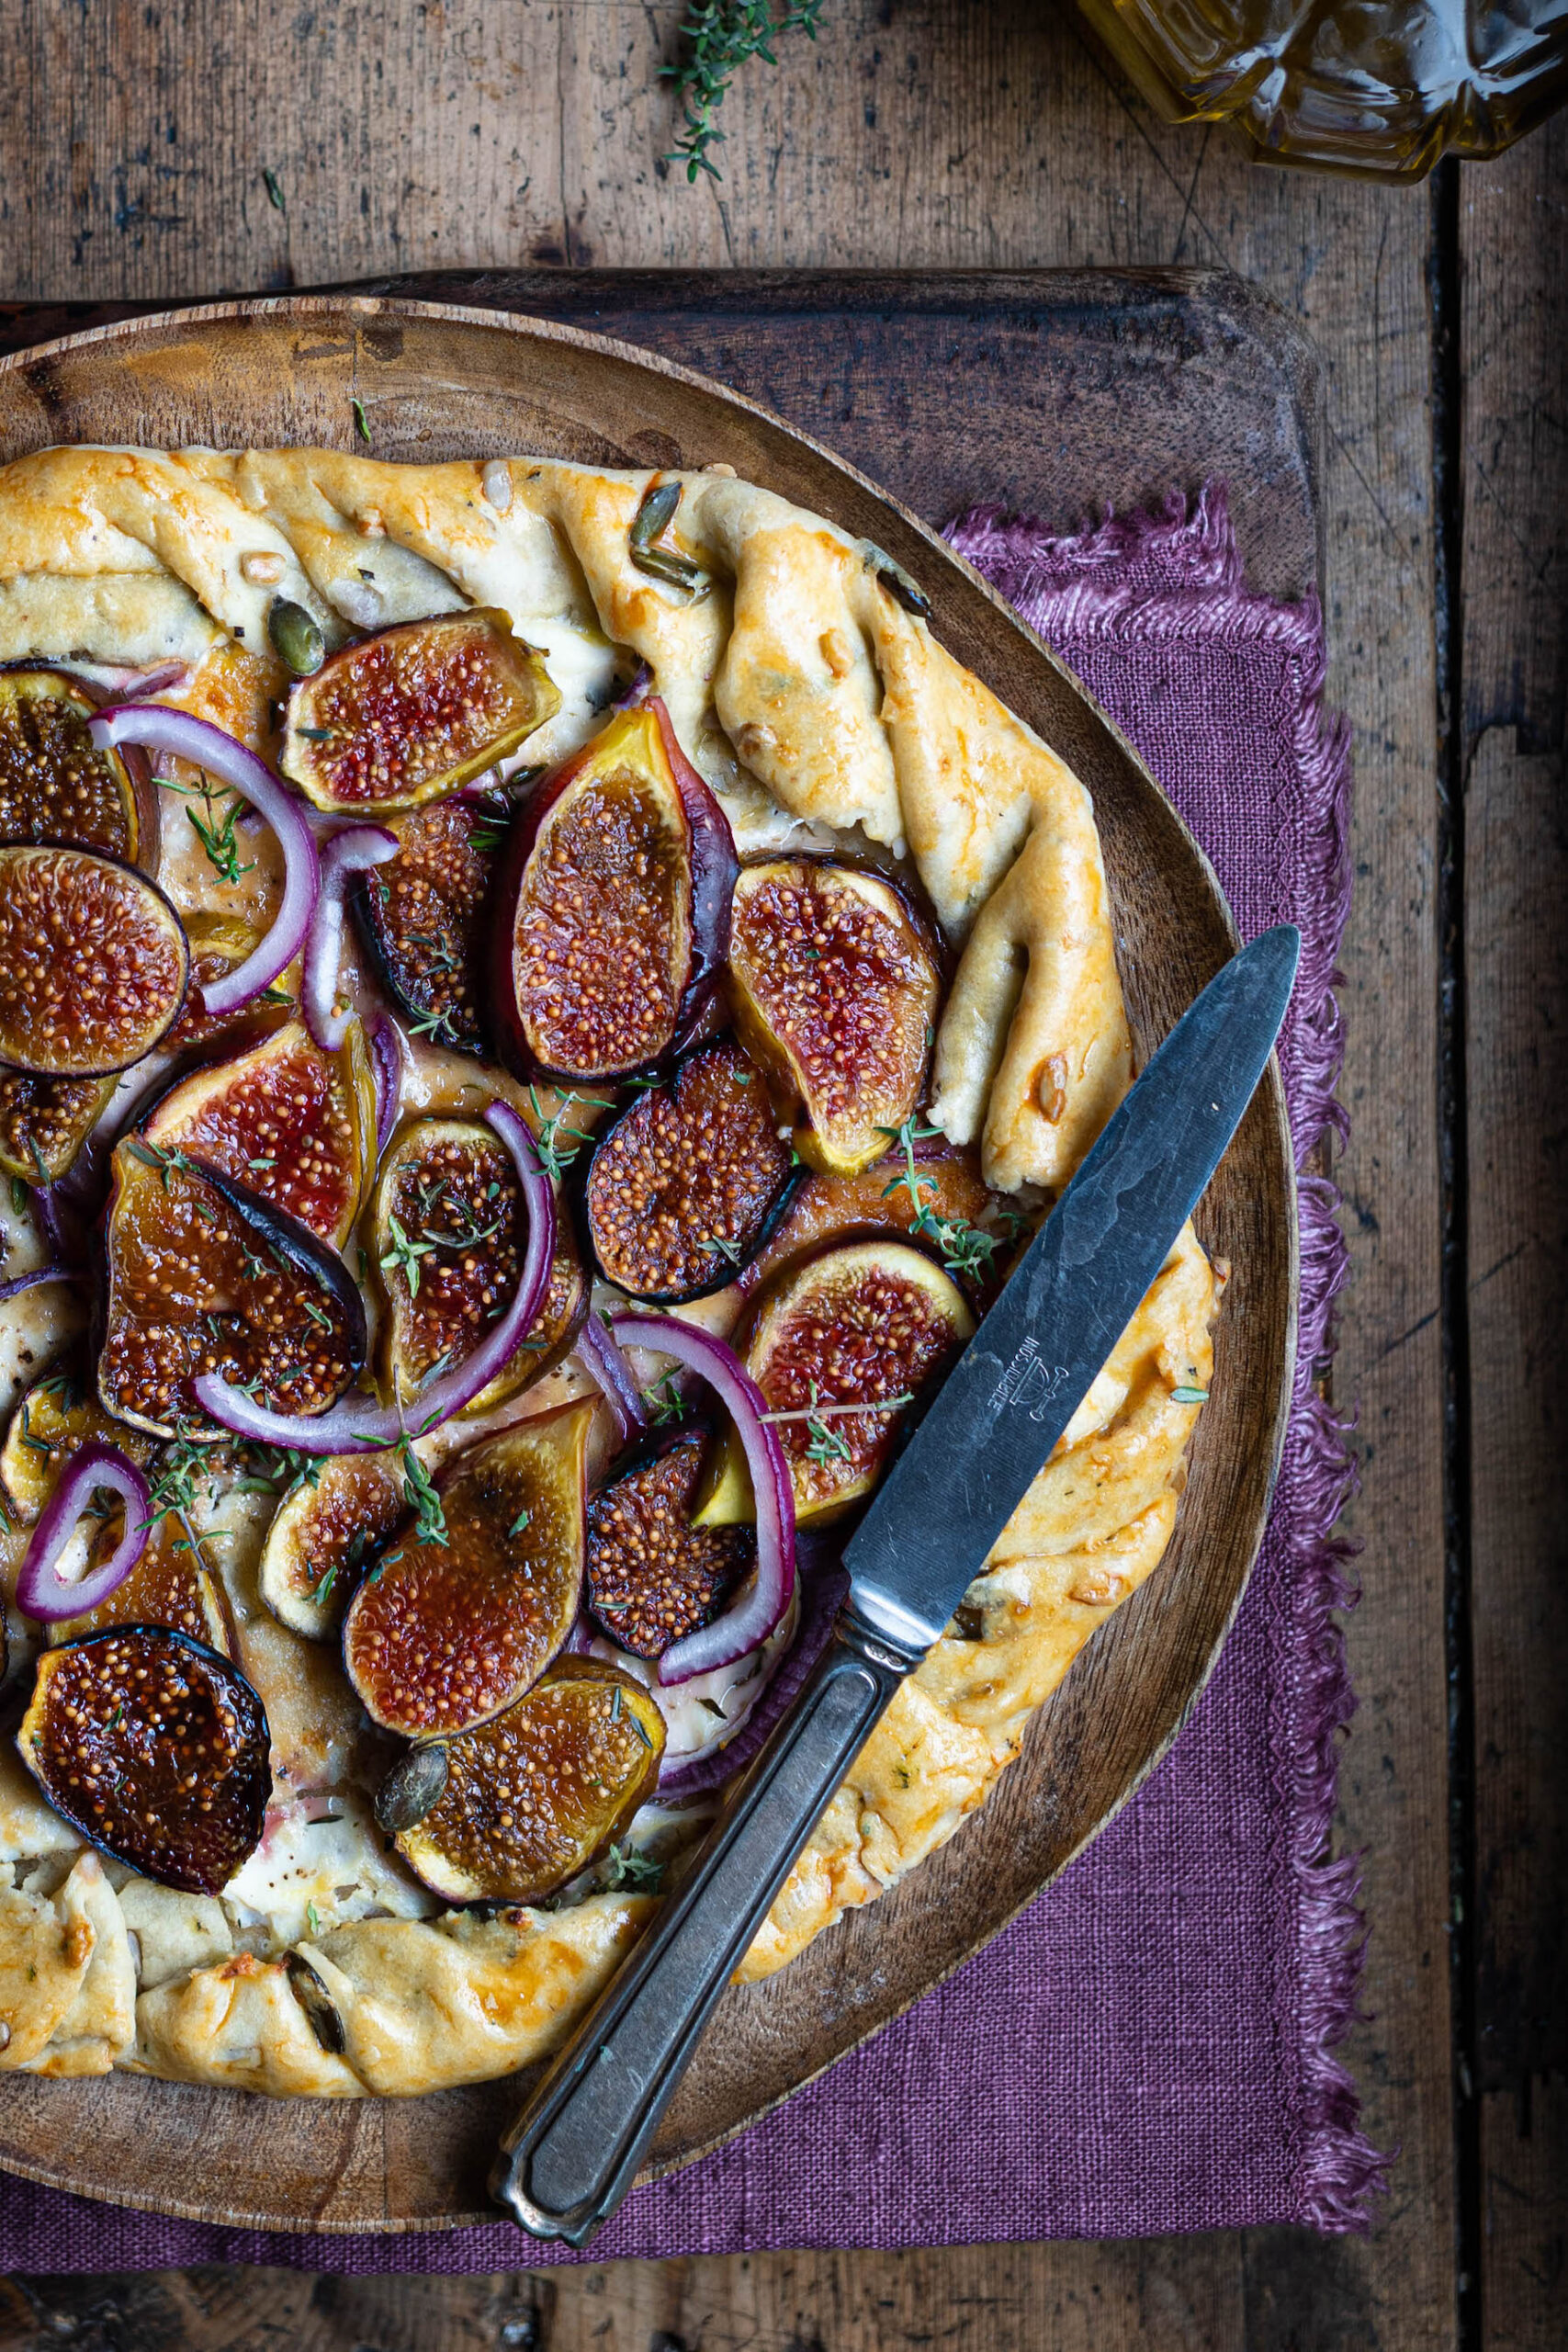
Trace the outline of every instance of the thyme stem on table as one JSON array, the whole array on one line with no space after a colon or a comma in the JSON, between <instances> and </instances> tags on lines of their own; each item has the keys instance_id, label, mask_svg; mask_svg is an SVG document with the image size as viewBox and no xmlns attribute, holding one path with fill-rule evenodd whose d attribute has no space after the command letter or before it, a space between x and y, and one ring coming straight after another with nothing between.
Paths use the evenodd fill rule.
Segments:
<instances>
[{"instance_id":1,"label":"thyme stem on table","mask_svg":"<svg viewBox=\"0 0 1568 2352\"><path fill-rule=\"evenodd\" d=\"M674 146L664 161L684 164L689 184L703 171L716 182L721 176L710 151L724 141L716 118L738 70L754 57L776 64L773 42L780 33L800 30L815 40L824 0L694 0L681 29L682 48L678 62L660 70L674 82L682 110L682 121Z\"/></svg>"}]
</instances>

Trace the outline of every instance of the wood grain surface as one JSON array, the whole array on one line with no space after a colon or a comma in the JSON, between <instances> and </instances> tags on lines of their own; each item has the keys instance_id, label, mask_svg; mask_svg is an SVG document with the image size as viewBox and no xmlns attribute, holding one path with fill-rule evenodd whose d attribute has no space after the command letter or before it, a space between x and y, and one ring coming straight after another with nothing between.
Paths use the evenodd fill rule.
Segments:
<instances>
[{"instance_id":1,"label":"wood grain surface","mask_svg":"<svg viewBox=\"0 0 1568 2352\"><path fill-rule=\"evenodd\" d=\"M1503 161L1402 190L1252 169L1212 132L1160 125L1062 9L1023 0L830 0L822 36L737 84L718 188L660 177L671 104L648 75L649 47L670 52L682 0L495 9L484 0L299 11L18 0L0 84L0 294L45 301L172 300L415 269L579 266L943 269L1203 264L1234 267L1275 297L1325 358L1323 511L1331 695L1355 726L1357 899L1345 953L1350 1142L1339 1162L1352 1257L1336 1384L1361 1405L1363 1597L1348 1635L1361 1705L1341 1764L1339 1842L1367 1850L1365 2017L1347 2045L1374 2141L1401 2149L1385 2209L1366 2242L1270 2232L1128 2245L1058 2245L895 2256L772 2256L476 2281L344 2280L266 2272L16 2283L0 2325L7 2347L520 2347L869 2352L940 2343L1111 2352L1326 2352L1559 2343L1563 2231L1561 2044L1519 2021L1558 1949L1562 1798L1549 1762L1562 1723L1560 1459L1529 1453L1555 1378L1551 1283L1562 1280L1561 1108L1526 1067L1562 899L1561 810L1488 763L1562 758L1562 132L1550 130ZM1470 1385L1491 1382L1490 1634L1465 1655L1480 1560L1470 1556L1463 1436ZM1475 1280L1493 1268L1474 1204L1531 1246L1475 1294L1466 1374L1445 1415L1445 1361L1465 1356L1467 1283L1442 1287L1445 1196L1455 1242L1457 1193ZM1458 1907L1450 1894L1447 1461L1452 1469ZM1457 1014L1470 1043L1470 1132L1440 1124L1440 1044ZM852 412L863 388L802 365L800 421ZM1480 1717L1506 1759L1483 1826L1468 1799ZM1450 687L1457 649L1469 706L1438 761L1439 684ZM1467 785L1489 806L1455 871L1457 791ZM1497 2065L1481 2059L1476 1957L1485 1949ZM1487 1190L1471 1166L1488 1132L1496 1171ZM1511 946L1496 928L1511 911L1536 925ZM265 166L278 171L286 215L266 200Z\"/></svg>"}]
</instances>

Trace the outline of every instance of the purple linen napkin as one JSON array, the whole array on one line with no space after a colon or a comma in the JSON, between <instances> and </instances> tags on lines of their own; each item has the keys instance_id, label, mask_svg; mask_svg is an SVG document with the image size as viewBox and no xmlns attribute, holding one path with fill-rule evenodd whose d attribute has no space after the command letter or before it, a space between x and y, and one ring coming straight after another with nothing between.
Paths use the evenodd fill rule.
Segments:
<instances>
[{"instance_id":1,"label":"purple linen napkin","mask_svg":"<svg viewBox=\"0 0 1568 2352\"><path fill-rule=\"evenodd\" d=\"M631 2197L588 2258L1131 2235L1278 2222L1360 2228L1383 2163L1358 2132L1354 2086L1332 2052L1353 2011L1361 1938L1355 1860L1328 1857L1337 1735L1354 1706L1334 1611L1354 1600L1332 1528L1353 1476L1343 1430L1314 1387L1330 1355L1332 1304L1346 1268L1330 1183L1303 1176L1301 1348L1293 1409L1269 1530L1243 1607L1209 1688L1176 1747L1111 1826L1011 1928L906 2017L728 2147ZM1065 539L989 510L969 514L949 535L1076 670L1137 745L1212 856L1245 936L1288 919L1303 933L1302 976L1280 1050L1299 1164L1343 1117L1332 1096L1341 1049L1334 968L1349 896L1345 730L1320 715L1324 636L1316 603L1287 607L1247 593L1222 492L1210 488L1197 501ZM401 2237L292 2236L169 2222L0 2179L0 2267L39 2273L262 2262L320 2271L496 2272L573 2258L505 2224Z\"/></svg>"}]
</instances>

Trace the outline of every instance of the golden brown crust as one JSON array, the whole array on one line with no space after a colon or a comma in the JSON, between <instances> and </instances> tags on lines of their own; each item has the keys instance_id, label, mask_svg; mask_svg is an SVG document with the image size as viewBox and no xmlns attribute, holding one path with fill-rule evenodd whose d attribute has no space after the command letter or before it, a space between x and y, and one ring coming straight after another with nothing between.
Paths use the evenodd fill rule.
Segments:
<instances>
[{"instance_id":1,"label":"golden brown crust","mask_svg":"<svg viewBox=\"0 0 1568 2352\"><path fill-rule=\"evenodd\" d=\"M247 453L49 450L0 469L0 660L72 655L135 663L177 656L193 673L176 699L267 748L269 702L285 682L266 640L267 611L279 594L308 606L328 637L477 603L502 608L553 665L564 701L528 756L563 753L588 732L616 646L648 662L686 750L722 797L743 851L854 835L910 857L961 959L935 1048L933 1117L955 1141L978 1141L991 1183L1061 1186L1130 1082L1131 1060L1103 865L1088 794L1060 760L943 650L884 582L879 551L769 493L719 474L689 474L666 542L705 569L708 593L691 599L631 563L627 531L655 476L519 458L416 468L313 449ZM298 1963L241 1951L224 1905L109 1876L32 1794L13 1759L0 1765L0 1861L56 1853L57 1892L0 1887L0 2066L98 2072L112 2064L281 2095L402 2096L508 2072L555 2046L643 1924L647 1900L601 1894L557 1914L361 1919L302 1941ZM979 1637L942 1640L874 1734L790 1878L741 1973L763 1975L930 1853L984 1797L1085 1641L1156 1566L1169 1536L1194 1413L1171 1389L1208 1386L1213 1277L1190 1230L968 1594ZM240 1588L242 1658L269 1687L278 1766L301 1789L325 1774L353 1731L317 1687L325 1654L310 1652L292 1712L285 1702L296 1637L246 1609ZM141 1972L131 2033L132 1936Z\"/></svg>"}]
</instances>

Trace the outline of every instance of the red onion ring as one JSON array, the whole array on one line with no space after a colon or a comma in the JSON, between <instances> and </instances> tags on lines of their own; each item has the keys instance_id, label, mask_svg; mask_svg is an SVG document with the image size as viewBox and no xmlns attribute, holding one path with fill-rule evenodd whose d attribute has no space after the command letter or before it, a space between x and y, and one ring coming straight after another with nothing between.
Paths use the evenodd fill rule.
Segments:
<instances>
[{"instance_id":1,"label":"red onion ring","mask_svg":"<svg viewBox=\"0 0 1568 2352\"><path fill-rule=\"evenodd\" d=\"M598 1311L591 1308L574 1348L577 1358L599 1387L617 1426L618 1436L623 1444L648 1427L648 1408L634 1374Z\"/></svg>"},{"instance_id":2,"label":"red onion ring","mask_svg":"<svg viewBox=\"0 0 1568 2352\"><path fill-rule=\"evenodd\" d=\"M0 1284L0 1304L38 1286L51 1282L80 1282L86 1279L86 1270L79 1266L51 1264L15 1277Z\"/></svg>"},{"instance_id":3,"label":"red onion ring","mask_svg":"<svg viewBox=\"0 0 1568 2352\"><path fill-rule=\"evenodd\" d=\"M764 1420L766 1400L730 1349L713 1335L670 1317L627 1314L614 1318L610 1334L621 1346L638 1346L671 1355L707 1383L731 1417L747 1460L756 1498L757 1567L730 1608L711 1623L672 1645L659 1663L659 1682L666 1688L734 1662L758 1646L776 1626L790 1600L795 1584L795 1518L793 1487L784 1453L771 1425Z\"/></svg>"},{"instance_id":4,"label":"red onion ring","mask_svg":"<svg viewBox=\"0 0 1568 2352\"><path fill-rule=\"evenodd\" d=\"M284 1414L268 1409L217 1374L204 1374L193 1384L196 1399L215 1422L247 1439L315 1454L360 1453L395 1446L405 1434L420 1435L446 1421L474 1398L506 1364L534 1320L546 1292L554 1251L556 1225L553 1197L527 1125L508 1103L493 1100L483 1115L507 1148L518 1174L528 1215L527 1248L513 1304L490 1328L479 1347L463 1363L451 1368L404 1407L381 1407L367 1396L348 1397L317 1417Z\"/></svg>"},{"instance_id":5,"label":"red onion ring","mask_svg":"<svg viewBox=\"0 0 1568 2352\"><path fill-rule=\"evenodd\" d=\"M408 1044L400 1028L390 1015L382 1015L368 1032L368 1044L376 1091L378 1157L384 1153L400 1111L402 1090L408 1064Z\"/></svg>"},{"instance_id":6,"label":"red onion ring","mask_svg":"<svg viewBox=\"0 0 1568 2352\"><path fill-rule=\"evenodd\" d=\"M830 1637L834 1620L848 1585L845 1576L827 1574L813 1579L806 1588L800 1622L795 1639L781 1660L769 1685L732 1737L675 1760L660 1770L658 1784L660 1797L675 1802L721 1787L756 1756L777 1723L790 1710Z\"/></svg>"},{"instance_id":7,"label":"red onion ring","mask_svg":"<svg viewBox=\"0 0 1568 2352\"><path fill-rule=\"evenodd\" d=\"M202 991L204 1009L213 1018L234 1012L274 981L304 945L320 889L320 866L314 836L304 814L280 781L258 756L220 729L188 713L154 704L122 702L96 714L88 723L89 736L98 750L130 744L184 758L214 775L254 807L275 831L284 856L284 894L273 924L249 957Z\"/></svg>"},{"instance_id":8,"label":"red onion ring","mask_svg":"<svg viewBox=\"0 0 1568 2352\"><path fill-rule=\"evenodd\" d=\"M144 1551L149 1532L150 1489L146 1477L124 1453L101 1441L92 1441L70 1460L33 1532L17 1577L17 1602L23 1614L43 1623L83 1616L100 1606L124 1581ZM120 1497L125 1506L125 1531L108 1558L79 1581L66 1582L57 1575L58 1563L95 1488L106 1488Z\"/></svg>"},{"instance_id":9,"label":"red onion ring","mask_svg":"<svg viewBox=\"0 0 1568 2352\"><path fill-rule=\"evenodd\" d=\"M52 1263L59 1265L69 1265L80 1260L82 1253L77 1237L71 1231L76 1220L71 1216L65 1197L53 1183L33 1188L32 1204L40 1231L51 1250Z\"/></svg>"},{"instance_id":10,"label":"red onion ring","mask_svg":"<svg viewBox=\"0 0 1568 2352\"><path fill-rule=\"evenodd\" d=\"M336 999L344 922L344 895L348 877L389 861L399 850L397 836L384 827L366 823L344 828L333 834L321 849L319 860L320 887L307 933L302 970L301 1007L309 1034L321 1052L335 1053L341 1046L348 1027L349 1012L337 1011Z\"/></svg>"}]
</instances>

